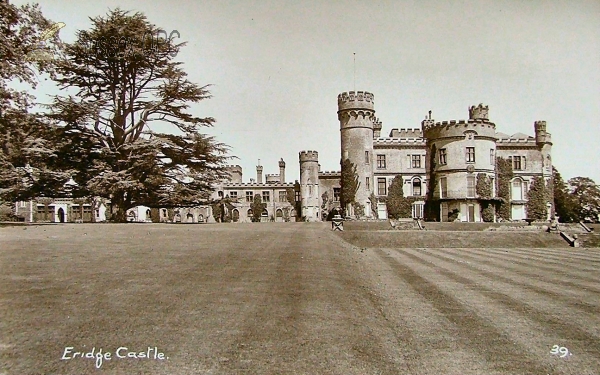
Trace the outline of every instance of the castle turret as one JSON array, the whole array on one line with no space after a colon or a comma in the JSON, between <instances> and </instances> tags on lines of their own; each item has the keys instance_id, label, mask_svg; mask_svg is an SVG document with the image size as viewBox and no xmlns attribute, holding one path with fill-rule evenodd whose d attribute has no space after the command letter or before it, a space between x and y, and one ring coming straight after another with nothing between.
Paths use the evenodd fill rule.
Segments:
<instances>
[{"instance_id":1,"label":"castle turret","mask_svg":"<svg viewBox=\"0 0 600 375\"><path fill-rule=\"evenodd\" d=\"M319 217L320 205L319 180L318 174L319 170L318 157L318 152L308 150L310 151L303 151L299 153L300 173L300 184L301 206L301 216L307 221L319 221L322 219Z\"/></svg>"},{"instance_id":2,"label":"castle turret","mask_svg":"<svg viewBox=\"0 0 600 375\"><path fill-rule=\"evenodd\" d=\"M229 182L232 183L242 183L242 167L238 165L229 165L224 169L226 169L230 176Z\"/></svg>"},{"instance_id":3,"label":"castle turret","mask_svg":"<svg viewBox=\"0 0 600 375\"><path fill-rule=\"evenodd\" d=\"M359 186L355 196L355 201L364 207L364 211L367 216L371 216L370 201L370 197L373 190L373 143L375 122L374 95L368 92L358 91L351 91L342 93L338 95L338 118L340 122L341 138L341 152L342 162L347 159L355 165L358 177ZM353 214L351 207L346 207L348 213Z\"/></svg>"},{"instance_id":4,"label":"castle turret","mask_svg":"<svg viewBox=\"0 0 600 375\"><path fill-rule=\"evenodd\" d=\"M378 138L381 137L382 123L379 119L376 119L375 123L374 121L374 125L373 132L374 132L373 136L374 138Z\"/></svg>"},{"instance_id":5,"label":"castle turret","mask_svg":"<svg viewBox=\"0 0 600 375\"><path fill-rule=\"evenodd\" d=\"M546 125L546 121L535 121L534 123L534 127L536 143L541 147L542 146L546 143L551 143L550 135L547 131Z\"/></svg>"},{"instance_id":6,"label":"castle turret","mask_svg":"<svg viewBox=\"0 0 600 375\"><path fill-rule=\"evenodd\" d=\"M489 120L488 115L489 108L481 103L476 107L477 106L471 106L469 109L469 119L474 120Z\"/></svg>"},{"instance_id":7,"label":"castle turret","mask_svg":"<svg viewBox=\"0 0 600 375\"><path fill-rule=\"evenodd\" d=\"M263 170L263 166L260 165L260 159L258 165L256 166L257 176L257 183L259 183L259 184L263 182L262 177Z\"/></svg>"},{"instance_id":8,"label":"castle turret","mask_svg":"<svg viewBox=\"0 0 600 375\"><path fill-rule=\"evenodd\" d=\"M281 183L285 183L285 162L282 157L279 162L279 168L280 172L279 175L280 181Z\"/></svg>"}]
</instances>

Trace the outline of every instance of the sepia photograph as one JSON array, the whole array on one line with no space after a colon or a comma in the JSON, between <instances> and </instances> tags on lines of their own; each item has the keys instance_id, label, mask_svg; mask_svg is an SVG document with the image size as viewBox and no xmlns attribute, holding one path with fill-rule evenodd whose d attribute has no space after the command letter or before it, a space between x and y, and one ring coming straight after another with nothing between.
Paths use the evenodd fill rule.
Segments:
<instances>
[{"instance_id":1,"label":"sepia photograph","mask_svg":"<svg viewBox=\"0 0 600 375\"><path fill-rule=\"evenodd\" d=\"M245 374L438 375L600 375L600 0L338 0L166 0L132 1L0 0L0 375L240 375Z\"/></svg>"}]
</instances>

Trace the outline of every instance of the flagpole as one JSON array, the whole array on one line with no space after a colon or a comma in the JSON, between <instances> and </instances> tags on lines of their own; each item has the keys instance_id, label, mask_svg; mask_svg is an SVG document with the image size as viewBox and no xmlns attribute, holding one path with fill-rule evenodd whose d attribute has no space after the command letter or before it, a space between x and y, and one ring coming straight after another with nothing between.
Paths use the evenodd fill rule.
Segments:
<instances>
[{"instance_id":1,"label":"flagpole","mask_svg":"<svg viewBox=\"0 0 600 375\"><path fill-rule=\"evenodd\" d=\"M353 53L354 57L354 69L353 84L353 88L355 92L356 90L355 86L356 80L356 53Z\"/></svg>"}]
</instances>

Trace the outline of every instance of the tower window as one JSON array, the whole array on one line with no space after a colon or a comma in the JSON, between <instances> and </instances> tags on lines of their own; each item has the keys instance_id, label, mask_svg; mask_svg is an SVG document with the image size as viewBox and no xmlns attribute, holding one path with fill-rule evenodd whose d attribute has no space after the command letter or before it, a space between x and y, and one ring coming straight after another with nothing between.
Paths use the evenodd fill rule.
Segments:
<instances>
[{"instance_id":1,"label":"tower window","mask_svg":"<svg viewBox=\"0 0 600 375\"><path fill-rule=\"evenodd\" d=\"M467 176L467 197L470 198L474 198L475 196L475 176Z\"/></svg>"},{"instance_id":2,"label":"tower window","mask_svg":"<svg viewBox=\"0 0 600 375\"><path fill-rule=\"evenodd\" d=\"M385 169L386 167L386 155L377 155L377 168L380 169Z\"/></svg>"},{"instance_id":3,"label":"tower window","mask_svg":"<svg viewBox=\"0 0 600 375\"><path fill-rule=\"evenodd\" d=\"M443 198L447 198L447 177L441 177L440 180L440 197Z\"/></svg>"},{"instance_id":4,"label":"tower window","mask_svg":"<svg viewBox=\"0 0 600 375\"><path fill-rule=\"evenodd\" d=\"M491 165L495 165L495 151L494 149L490 149L490 163Z\"/></svg>"},{"instance_id":5,"label":"tower window","mask_svg":"<svg viewBox=\"0 0 600 375\"><path fill-rule=\"evenodd\" d=\"M378 187L378 195L383 196L387 195L387 185L386 178L378 178L378 183L377 181Z\"/></svg>"},{"instance_id":6,"label":"tower window","mask_svg":"<svg viewBox=\"0 0 600 375\"><path fill-rule=\"evenodd\" d=\"M365 151L365 164L369 164L369 151Z\"/></svg>"},{"instance_id":7,"label":"tower window","mask_svg":"<svg viewBox=\"0 0 600 375\"><path fill-rule=\"evenodd\" d=\"M421 168L421 155L412 155L412 168Z\"/></svg>"},{"instance_id":8,"label":"tower window","mask_svg":"<svg viewBox=\"0 0 600 375\"><path fill-rule=\"evenodd\" d=\"M295 201L297 202L301 201L301 198L300 191L295 191Z\"/></svg>"},{"instance_id":9,"label":"tower window","mask_svg":"<svg viewBox=\"0 0 600 375\"><path fill-rule=\"evenodd\" d=\"M466 162L469 163L474 163L475 161L475 148L473 147L467 147L466 150Z\"/></svg>"},{"instance_id":10,"label":"tower window","mask_svg":"<svg viewBox=\"0 0 600 375\"><path fill-rule=\"evenodd\" d=\"M447 163L447 157L446 150L447 149L443 148L439 150L439 161L440 165L446 165Z\"/></svg>"},{"instance_id":11,"label":"tower window","mask_svg":"<svg viewBox=\"0 0 600 375\"><path fill-rule=\"evenodd\" d=\"M334 194L334 200L335 202L339 202L340 201L341 189L342 188L335 188L334 186L333 190Z\"/></svg>"}]
</instances>

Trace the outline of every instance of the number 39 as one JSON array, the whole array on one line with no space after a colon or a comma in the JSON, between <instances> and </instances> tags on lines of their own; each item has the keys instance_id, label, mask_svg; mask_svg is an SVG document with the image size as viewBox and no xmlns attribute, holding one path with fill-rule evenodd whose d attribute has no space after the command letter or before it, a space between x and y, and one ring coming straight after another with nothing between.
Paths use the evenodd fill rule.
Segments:
<instances>
[{"instance_id":1,"label":"number 39","mask_svg":"<svg viewBox=\"0 0 600 375\"><path fill-rule=\"evenodd\" d=\"M551 350L551 354L555 355L560 354L561 359L562 358L566 357L569 353L568 349L565 347L559 347L559 345L554 345L552 349Z\"/></svg>"}]
</instances>

